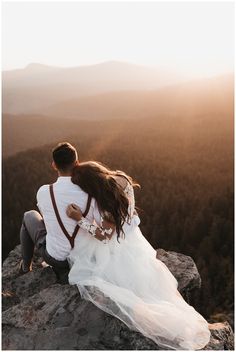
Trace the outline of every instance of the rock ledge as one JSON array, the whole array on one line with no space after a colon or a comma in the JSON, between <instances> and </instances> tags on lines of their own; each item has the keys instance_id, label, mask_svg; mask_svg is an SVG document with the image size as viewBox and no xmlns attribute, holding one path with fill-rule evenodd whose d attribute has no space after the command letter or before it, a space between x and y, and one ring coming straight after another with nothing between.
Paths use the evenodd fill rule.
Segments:
<instances>
[{"instance_id":1,"label":"rock ledge","mask_svg":"<svg viewBox=\"0 0 236 352\"><path fill-rule=\"evenodd\" d=\"M82 300L76 286L58 284L54 273L50 267L43 268L41 264L42 259L36 256L33 265L33 271L22 276L18 276L18 266L20 259L20 246L17 246L3 263L2 285L3 291L2 312L2 350L9 350L160 350L157 345L137 332L131 331L120 321L102 311L89 302ZM157 258L164 262L179 282L179 291L188 300L192 290L201 287L201 279L196 266L192 258L176 252L167 252L162 249L157 249ZM234 337L232 329L227 321L222 323L209 324L212 336L209 343L203 350L234 350Z\"/></svg>"}]
</instances>

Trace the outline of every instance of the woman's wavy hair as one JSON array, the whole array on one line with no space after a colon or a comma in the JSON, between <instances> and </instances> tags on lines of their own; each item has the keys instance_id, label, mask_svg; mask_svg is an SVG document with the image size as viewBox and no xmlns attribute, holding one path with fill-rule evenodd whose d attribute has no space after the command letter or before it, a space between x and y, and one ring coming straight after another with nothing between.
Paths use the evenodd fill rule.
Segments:
<instances>
[{"instance_id":1,"label":"woman's wavy hair","mask_svg":"<svg viewBox=\"0 0 236 352\"><path fill-rule=\"evenodd\" d=\"M129 220L130 216L128 211L129 207L129 202L122 187L115 181L115 176L124 176L133 187L137 186L140 187L139 184L135 183L132 178L123 172L118 170L114 171L111 170L100 162L92 161L87 161L75 166L72 172L72 177L71 179L73 183L81 187L81 189L87 193L97 201L98 207L101 214L108 212L111 216L116 227L117 239L119 242L120 233L124 233L122 227L125 221Z\"/></svg>"}]
</instances>

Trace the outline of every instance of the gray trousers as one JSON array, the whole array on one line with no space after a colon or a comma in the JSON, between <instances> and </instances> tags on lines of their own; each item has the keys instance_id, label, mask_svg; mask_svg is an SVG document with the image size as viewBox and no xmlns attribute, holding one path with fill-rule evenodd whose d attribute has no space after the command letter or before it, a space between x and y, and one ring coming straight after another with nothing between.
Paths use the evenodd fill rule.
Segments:
<instances>
[{"instance_id":1,"label":"gray trousers","mask_svg":"<svg viewBox=\"0 0 236 352\"><path fill-rule=\"evenodd\" d=\"M45 262L52 266L57 276L60 276L60 273L64 273L69 270L69 265L67 260L59 261L54 258L50 256L46 250L46 237L47 233L43 219L40 213L34 210L30 210L24 214L23 220L20 232L21 251L24 267L29 268L32 262L33 257L34 253L34 248L36 248L41 257L45 260Z\"/></svg>"}]
</instances>

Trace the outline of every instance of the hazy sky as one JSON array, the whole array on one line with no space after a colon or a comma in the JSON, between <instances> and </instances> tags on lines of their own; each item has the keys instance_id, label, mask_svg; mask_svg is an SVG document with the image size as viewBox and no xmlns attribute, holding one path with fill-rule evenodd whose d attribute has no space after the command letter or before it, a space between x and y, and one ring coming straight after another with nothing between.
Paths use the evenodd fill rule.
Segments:
<instances>
[{"instance_id":1,"label":"hazy sky","mask_svg":"<svg viewBox=\"0 0 236 352\"><path fill-rule=\"evenodd\" d=\"M92 64L110 60L118 60L131 62L139 64L165 67L203 75L232 71L234 60L234 2L228 2L111 2L3 2L2 40L2 55L3 69L21 68L32 62L61 66L74 66Z\"/></svg>"}]
</instances>

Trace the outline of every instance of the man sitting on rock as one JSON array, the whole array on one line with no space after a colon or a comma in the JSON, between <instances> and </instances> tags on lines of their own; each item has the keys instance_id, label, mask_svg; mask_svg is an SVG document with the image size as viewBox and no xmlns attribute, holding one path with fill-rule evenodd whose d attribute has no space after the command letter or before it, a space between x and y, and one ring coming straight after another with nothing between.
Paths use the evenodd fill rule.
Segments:
<instances>
[{"instance_id":1,"label":"man sitting on rock","mask_svg":"<svg viewBox=\"0 0 236 352\"><path fill-rule=\"evenodd\" d=\"M73 220L66 215L66 209L68 204L75 203L80 207L82 211L86 211L86 215L93 221L93 205L90 206L91 198L79 187L71 182L71 174L74 167L79 163L76 149L70 143L60 143L53 149L52 154L53 161L51 166L58 172L58 180L52 185L44 185L37 191L37 203L40 213L34 210L27 211L24 215L20 235L22 258L20 265L20 274L26 273L32 270L32 260L35 247L47 264L52 267L60 281L67 282L69 267L67 260L69 254L74 245L74 241L79 228L75 220Z\"/></svg>"}]
</instances>

